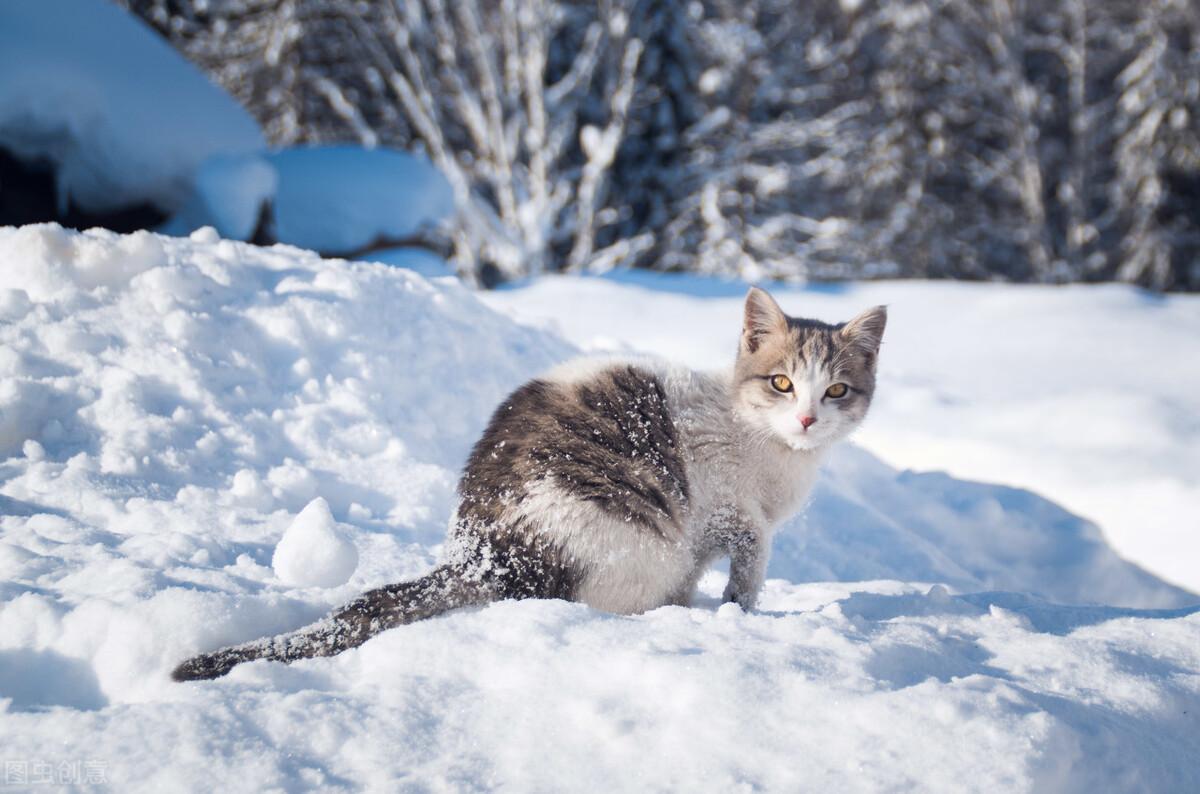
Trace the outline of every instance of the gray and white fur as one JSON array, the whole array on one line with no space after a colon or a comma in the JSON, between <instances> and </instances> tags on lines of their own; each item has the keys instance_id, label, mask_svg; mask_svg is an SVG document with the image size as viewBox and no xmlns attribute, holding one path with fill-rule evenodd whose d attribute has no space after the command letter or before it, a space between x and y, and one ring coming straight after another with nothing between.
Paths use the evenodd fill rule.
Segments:
<instances>
[{"instance_id":1,"label":"gray and white fur","mask_svg":"<svg viewBox=\"0 0 1200 794\"><path fill-rule=\"evenodd\" d=\"M172 673L175 680L215 679L243 661L266 659L285 661L340 653L385 630L459 608L513 598L563 598L615 613L638 613L668 604L687 605L703 572L720 556L730 557L730 574L723 598L752 610L763 585L773 531L804 504L825 451L862 422L874 393L877 356L886 321L885 307L875 307L840 325L787 317L766 292L752 288L746 299L738 356L731 372L710 375L650 360L584 359L570 362L519 388L500 405L471 453L459 485L460 502L451 522L446 562L424 577L370 591L321 622L295 632L190 658Z\"/></svg>"}]
</instances>

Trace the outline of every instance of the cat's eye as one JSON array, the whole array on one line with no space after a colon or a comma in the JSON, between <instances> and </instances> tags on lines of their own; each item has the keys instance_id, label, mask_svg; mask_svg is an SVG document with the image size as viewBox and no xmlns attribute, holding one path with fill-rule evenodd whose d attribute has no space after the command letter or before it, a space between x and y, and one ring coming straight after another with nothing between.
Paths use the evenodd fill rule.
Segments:
<instances>
[{"instance_id":1,"label":"cat's eye","mask_svg":"<svg viewBox=\"0 0 1200 794\"><path fill-rule=\"evenodd\" d=\"M835 383L828 387L825 393L825 396L836 399L845 396L848 390L847 384L842 383Z\"/></svg>"},{"instance_id":2,"label":"cat's eye","mask_svg":"<svg viewBox=\"0 0 1200 794\"><path fill-rule=\"evenodd\" d=\"M771 377L770 381L773 388L780 392L791 392L793 388L793 385L790 379L786 375L778 374Z\"/></svg>"}]
</instances>

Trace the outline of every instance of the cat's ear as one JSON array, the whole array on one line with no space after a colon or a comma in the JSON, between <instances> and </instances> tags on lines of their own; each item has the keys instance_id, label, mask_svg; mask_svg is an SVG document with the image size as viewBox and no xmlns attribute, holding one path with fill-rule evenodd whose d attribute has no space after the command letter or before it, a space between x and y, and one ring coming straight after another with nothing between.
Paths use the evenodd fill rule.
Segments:
<instances>
[{"instance_id":1,"label":"cat's ear","mask_svg":"<svg viewBox=\"0 0 1200 794\"><path fill-rule=\"evenodd\" d=\"M874 307L863 312L844 324L839 331L841 338L848 344L853 345L873 356L877 356L887 321L887 307L882 305Z\"/></svg>"},{"instance_id":2,"label":"cat's ear","mask_svg":"<svg viewBox=\"0 0 1200 794\"><path fill-rule=\"evenodd\" d=\"M788 327L787 317L772 297L766 291L752 286L745 299L743 328L741 345L746 352L753 353L760 347L764 338L776 334L786 334Z\"/></svg>"}]
</instances>

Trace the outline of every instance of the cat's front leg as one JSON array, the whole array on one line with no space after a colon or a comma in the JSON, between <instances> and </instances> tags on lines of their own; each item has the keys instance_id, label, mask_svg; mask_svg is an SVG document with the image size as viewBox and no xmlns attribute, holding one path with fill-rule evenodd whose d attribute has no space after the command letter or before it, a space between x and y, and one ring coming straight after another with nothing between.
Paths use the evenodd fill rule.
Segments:
<instances>
[{"instance_id":1,"label":"cat's front leg","mask_svg":"<svg viewBox=\"0 0 1200 794\"><path fill-rule=\"evenodd\" d=\"M715 516L709 532L710 538L720 550L728 554L730 561L730 576L723 595L723 602L735 602L748 612L753 609L764 584L769 551L763 534L755 523L739 512L723 511L721 515Z\"/></svg>"},{"instance_id":2,"label":"cat's front leg","mask_svg":"<svg viewBox=\"0 0 1200 794\"><path fill-rule=\"evenodd\" d=\"M754 609L764 584L768 556L759 537L755 534L753 540L738 544L730 553L730 577L723 595L723 601L738 603L746 612Z\"/></svg>"}]
</instances>

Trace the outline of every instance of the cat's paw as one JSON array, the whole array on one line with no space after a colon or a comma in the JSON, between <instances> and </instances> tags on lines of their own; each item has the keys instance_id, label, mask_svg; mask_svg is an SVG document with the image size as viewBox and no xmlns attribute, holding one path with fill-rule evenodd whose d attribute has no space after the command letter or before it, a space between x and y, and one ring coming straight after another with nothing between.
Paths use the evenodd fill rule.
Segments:
<instances>
[{"instance_id":1,"label":"cat's paw","mask_svg":"<svg viewBox=\"0 0 1200 794\"><path fill-rule=\"evenodd\" d=\"M734 586L732 582L725 589L723 596L723 603L736 603L746 612L753 611L756 605L757 599L757 592L750 593L744 592Z\"/></svg>"}]
</instances>

